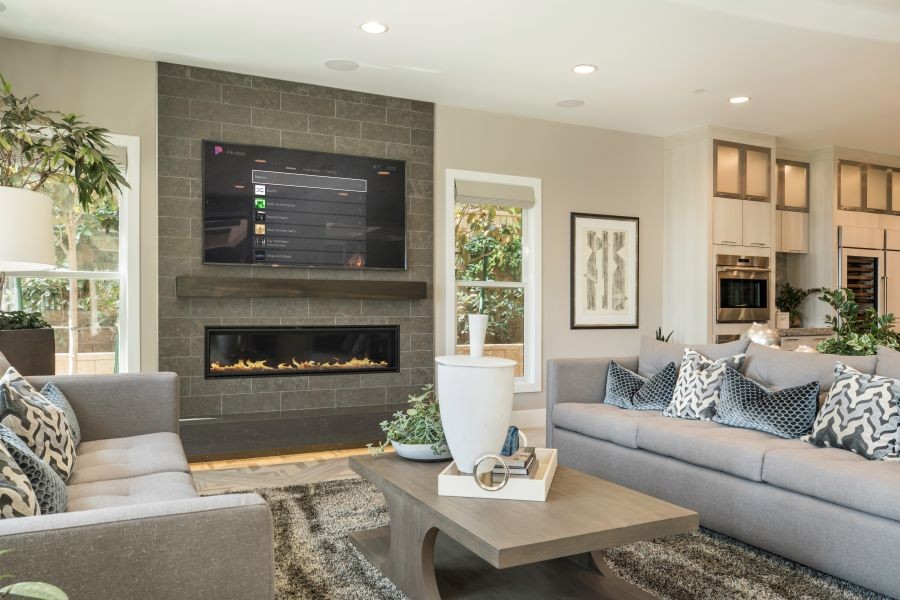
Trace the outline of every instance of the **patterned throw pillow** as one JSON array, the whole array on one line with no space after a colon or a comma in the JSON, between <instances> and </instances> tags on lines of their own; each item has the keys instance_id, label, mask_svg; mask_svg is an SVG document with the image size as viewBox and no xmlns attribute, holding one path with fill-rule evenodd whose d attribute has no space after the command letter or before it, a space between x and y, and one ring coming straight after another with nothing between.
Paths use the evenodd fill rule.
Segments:
<instances>
[{"instance_id":1,"label":"patterned throw pillow","mask_svg":"<svg viewBox=\"0 0 900 600\"><path fill-rule=\"evenodd\" d=\"M34 516L40 514L39 503L29 479L15 461L7 449L5 444L0 441L0 519L12 518L22 516Z\"/></svg>"},{"instance_id":2,"label":"patterned throw pillow","mask_svg":"<svg viewBox=\"0 0 900 600\"><path fill-rule=\"evenodd\" d=\"M816 420L811 433L801 439L817 446L839 448L851 451L872 460L900 460L900 403L900 380L876 375L864 374L839 362L835 366L835 380L824 405Z\"/></svg>"},{"instance_id":3,"label":"patterned throw pillow","mask_svg":"<svg viewBox=\"0 0 900 600\"><path fill-rule=\"evenodd\" d=\"M662 413L666 416L703 420L710 420L715 413L715 406L719 399L722 381L725 371L730 368L737 370L741 368L745 355L741 354L723 358L713 361L686 347L683 357L672 401Z\"/></svg>"},{"instance_id":4,"label":"patterned throw pillow","mask_svg":"<svg viewBox=\"0 0 900 600\"><path fill-rule=\"evenodd\" d=\"M5 446L14 460L27 477L31 485L40 508L40 514L50 514L64 512L67 505L67 488L64 482L56 472L36 455L12 430L0 424L0 440Z\"/></svg>"},{"instance_id":5,"label":"patterned throw pillow","mask_svg":"<svg viewBox=\"0 0 900 600\"><path fill-rule=\"evenodd\" d=\"M0 423L8 427L17 435L23 439L32 451L62 477L64 481L68 479L74 467L75 457L74 441L64 412L39 394L14 368L10 368L0 380Z\"/></svg>"},{"instance_id":6,"label":"patterned throw pillow","mask_svg":"<svg viewBox=\"0 0 900 600\"><path fill-rule=\"evenodd\" d=\"M733 369L725 369L720 397L712 420L725 425L758 430L785 438L796 439L809 432L816 417L819 386L817 381L804 385L772 392Z\"/></svg>"},{"instance_id":7,"label":"patterned throw pillow","mask_svg":"<svg viewBox=\"0 0 900 600\"><path fill-rule=\"evenodd\" d=\"M41 395L52 404L61 409L64 413L71 430L74 445L77 450L81 440L81 430L74 410L66 397L60 388L50 381L44 386L40 392Z\"/></svg>"},{"instance_id":8,"label":"patterned throw pillow","mask_svg":"<svg viewBox=\"0 0 900 600\"><path fill-rule=\"evenodd\" d=\"M663 410L671 401L677 377L677 368L675 363L670 363L663 369L650 378L643 377L623 367L614 361L610 361L607 376L607 385L604 403L624 408L643 410Z\"/></svg>"}]
</instances>

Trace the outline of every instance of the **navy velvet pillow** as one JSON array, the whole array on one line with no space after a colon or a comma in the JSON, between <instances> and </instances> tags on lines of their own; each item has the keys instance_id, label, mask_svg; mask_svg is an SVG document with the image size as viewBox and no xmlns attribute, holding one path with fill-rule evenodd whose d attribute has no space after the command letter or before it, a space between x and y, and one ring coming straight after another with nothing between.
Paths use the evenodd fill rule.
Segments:
<instances>
[{"instance_id":1,"label":"navy velvet pillow","mask_svg":"<svg viewBox=\"0 0 900 600\"><path fill-rule=\"evenodd\" d=\"M819 383L815 381L804 385L772 392L733 369L727 369L724 375L719 401L716 406L713 421L730 426L753 429L773 434L781 437L795 439L809 433L815 420L818 406Z\"/></svg>"},{"instance_id":2,"label":"navy velvet pillow","mask_svg":"<svg viewBox=\"0 0 900 600\"><path fill-rule=\"evenodd\" d=\"M606 394L604 399L604 403L623 408L643 410L664 410L671 401L677 379L677 368L674 362L670 363L650 378L643 377L623 367L614 361L610 361L607 376Z\"/></svg>"}]
</instances>

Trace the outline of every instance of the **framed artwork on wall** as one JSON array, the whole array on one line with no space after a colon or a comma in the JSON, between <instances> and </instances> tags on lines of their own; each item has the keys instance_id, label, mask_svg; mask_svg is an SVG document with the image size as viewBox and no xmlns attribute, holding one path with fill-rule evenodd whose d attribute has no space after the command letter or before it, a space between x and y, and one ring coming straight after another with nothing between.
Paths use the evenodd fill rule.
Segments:
<instances>
[{"instance_id":1,"label":"framed artwork on wall","mask_svg":"<svg viewBox=\"0 0 900 600\"><path fill-rule=\"evenodd\" d=\"M579 213L571 213L570 329L623 328L637 328L639 307L638 295L639 253L639 218Z\"/></svg>"}]
</instances>

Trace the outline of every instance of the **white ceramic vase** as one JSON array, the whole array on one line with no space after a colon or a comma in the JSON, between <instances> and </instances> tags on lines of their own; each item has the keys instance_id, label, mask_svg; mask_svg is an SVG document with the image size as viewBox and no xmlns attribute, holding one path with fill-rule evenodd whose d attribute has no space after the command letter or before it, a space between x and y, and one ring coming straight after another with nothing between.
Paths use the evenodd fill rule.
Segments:
<instances>
[{"instance_id":1,"label":"white ceramic vase","mask_svg":"<svg viewBox=\"0 0 900 600\"><path fill-rule=\"evenodd\" d=\"M477 357L483 356L484 352L484 344L487 332L488 316L481 314L468 314L469 332L470 356Z\"/></svg>"},{"instance_id":2,"label":"white ceramic vase","mask_svg":"<svg viewBox=\"0 0 900 600\"><path fill-rule=\"evenodd\" d=\"M515 361L496 357L455 355L436 357L436 371L437 393L441 410L441 419L449 448L460 472L471 473L477 460L487 454L497 454L503 446L510 423L513 404Z\"/></svg>"}]
</instances>

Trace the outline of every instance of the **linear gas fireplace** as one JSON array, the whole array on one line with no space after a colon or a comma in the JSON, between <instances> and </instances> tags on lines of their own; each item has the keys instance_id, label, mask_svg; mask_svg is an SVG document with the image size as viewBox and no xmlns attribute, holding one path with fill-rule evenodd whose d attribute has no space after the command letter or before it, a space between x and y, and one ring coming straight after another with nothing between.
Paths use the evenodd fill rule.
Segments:
<instances>
[{"instance_id":1,"label":"linear gas fireplace","mask_svg":"<svg viewBox=\"0 0 900 600\"><path fill-rule=\"evenodd\" d=\"M314 327L206 327L206 378L275 376L356 373L392 372L399 371L399 326L318 326Z\"/></svg>"}]
</instances>

